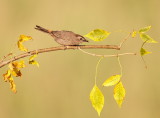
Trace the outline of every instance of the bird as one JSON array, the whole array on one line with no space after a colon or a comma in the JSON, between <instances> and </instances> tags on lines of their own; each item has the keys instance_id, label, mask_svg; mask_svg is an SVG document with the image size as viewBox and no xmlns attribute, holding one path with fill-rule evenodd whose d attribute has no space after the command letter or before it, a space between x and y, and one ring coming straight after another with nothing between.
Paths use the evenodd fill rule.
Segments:
<instances>
[{"instance_id":1,"label":"bird","mask_svg":"<svg viewBox=\"0 0 160 118\"><path fill-rule=\"evenodd\" d=\"M61 45L68 46L74 46L79 45L84 42L90 42L87 40L82 36L71 31L62 30L60 31L54 31L46 29L40 26L36 25L35 29L43 32L47 33L52 36L57 43Z\"/></svg>"}]
</instances>

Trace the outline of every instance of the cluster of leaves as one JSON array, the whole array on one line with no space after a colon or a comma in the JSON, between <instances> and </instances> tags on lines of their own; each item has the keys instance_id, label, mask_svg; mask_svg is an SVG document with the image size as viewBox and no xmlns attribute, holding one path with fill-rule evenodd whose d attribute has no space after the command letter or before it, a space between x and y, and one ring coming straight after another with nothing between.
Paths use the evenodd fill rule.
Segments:
<instances>
[{"instance_id":1,"label":"cluster of leaves","mask_svg":"<svg viewBox=\"0 0 160 118\"><path fill-rule=\"evenodd\" d=\"M9 63L7 72L4 74L3 75L4 80L5 82L9 82L10 83L10 87L13 92L15 93L17 92L16 88L16 84L15 84L13 76L14 77L21 77L22 75L21 68L22 68L26 67L25 62L24 60L20 60L22 61L17 62L19 61L16 61ZM28 50L23 44L23 42L28 41L32 39L32 37L23 35L20 35L19 39L17 43L17 45L19 49L19 50L27 52ZM38 62L33 59L38 55L34 55L30 57L28 63L33 65L37 65L39 68L39 66Z\"/></svg>"},{"instance_id":2,"label":"cluster of leaves","mask_svg":"<svg viewBox=\"0 0 160 118\"><path fill-rule=\"evenodd\" d=\"M22 75L21 70L20 69L25 67L24 61L16 62L18 61L10 63L8 67L9 67L9 68L5 74L3 74L4 80L5 82L9 82L10 83L10 87L13 92L16 93L17 92L15 83L14 82L13 76L16 77L21 77Z\"/></svg>"},{"instance_id":3,"label":"cluster of leaves","mask_svg":"<svg viewBox=\"0 0 160 118\"><path fill-rule=\"evenodd\" d=\"M142 28L136 31L134 31L132 32L132 36L134 39L137 35L138 34L140 35L138 36L142 39L143 43L141 47L140 52L141 56L143 56L147 54L148 54L152 53L143 48L144 44L149 43L159 43L156 41L148 35L146 34L151 28L151 26L147 26L147 27Z\"/></svg>"},{"instance_id":4,"label":"cluster of leaves","mask_svg":"<svg viewBox=\"0 0 160 118\"><path fill-rule=\"evenodd\" d=\"M121 74L111 76L101 85L106 87L113 86L114 86L114 90L113 94L114 98L120 108L122 104L125 97L126 92L121 80L122 76L122 67L120 63L119 56L118 59L121 70ZM100 89L98 87L96 83L96 76L95 78L95 84L90 93L90 100L94 109L96 110L99 116L103 108L104 104L104 96ZM158 43L155 40L145 33L150 30L151 26L149 26L147 27L141 28L140 30L136 31L134 31L131 33L133 38L135 38L138 33L141 39L142 39L143 43L141 47L140 52L141 56L143 56L152 52L149 52L145 49L143 48L144 44L149 43ZM100 29L96 29L84 36L91 39L94 41L102 41L108 37L110 33L110 32ZM97 68L99 64L100 60L104 57L102 57L97 64L96 71L97 74Z\"/></svg>"},{"instance_id":5,"label":"cluster of leaves","mask_svg":"<svg viewBox=\"0 0 160 118\"><path fill-rule=\"evenodd\" d=\"M103 83L103 86L109 87L110 86L114 86L114 98L117 103L119 106L120 108L121 106L125 96L125 88L123 86L122 82L120 81L121 79L121 75L114 75L110 77ZM103 94L96 84L95 84L93 88L90 93L90 100L92 104L92 105L96 111L97 111L99 116L100 116L100 114L103 108L104 104L104 96Z\"/></svg>"}]
</instances>

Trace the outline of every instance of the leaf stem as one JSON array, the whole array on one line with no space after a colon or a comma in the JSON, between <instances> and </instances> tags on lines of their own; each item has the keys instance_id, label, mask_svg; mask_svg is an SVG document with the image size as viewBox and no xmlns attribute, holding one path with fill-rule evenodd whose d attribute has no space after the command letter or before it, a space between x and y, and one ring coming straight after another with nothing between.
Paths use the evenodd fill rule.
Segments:
<instances>
[{"instance_id":1,"label":"leaf stem","mask_svg":"<svg viewBox=\"0 0 160 118\"><path fill-rule=\"evenodd\" d=\"M119 56L117 56L119 67L120 65L120 71L122 77L123 68L122 70L122 65L121 65Z\"/></svg>"},{"instance_id":2,"label":"leaf stem","mask_svg":"<svg viewBox=\"0 0 160 118\"><path fill-rule=\"evenodd\" d=\"M145 60L141 54L141 58L144 64L146 69L147 69L147 65ZM141 47L141 50L145 44L146 44L148 40L147 40L144 42L143 43Z\"/></svg>"},{"instance_id":3,"label":"leaf stem","mask_svg":"<svg viewBox=\"0 0 160 118\"><path fill-rule=\"evenodd\" d=\"M131 33L128 34L130 35L128 35L123 39L119 45L119 48L121 48L125 41L128 40L131 35Z\"/></svg>"},{"instance_id":4,"label":"leaf stem","mask_svg":"<svg viewBox=\"0 0 160 118\"><path fill-rule=\"evenodd\" d=\"M102 56L98 61L96 66L95 79L95 86L96 84L97 78L98 68L99 64L104 57Z\"/></svg>"}]
</instances>

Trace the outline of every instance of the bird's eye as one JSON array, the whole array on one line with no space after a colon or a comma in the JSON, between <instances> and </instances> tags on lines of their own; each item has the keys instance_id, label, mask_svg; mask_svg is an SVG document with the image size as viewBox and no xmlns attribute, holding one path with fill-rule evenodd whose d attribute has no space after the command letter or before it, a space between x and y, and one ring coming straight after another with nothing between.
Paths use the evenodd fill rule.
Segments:
<instances>
[{"instance_id":1,"label":"bird's eye","mask_svg":"<svg viewBox=\"0 0 160 118\"><path fill-rule=\"evenodd\" d=\"M78 39L83 41L84 39L84 37L78 37L80 38Z\"/></svg>"},{"instance_id":2,"label":"bird's eye","mask_svg":"<svg viewBox=\"0 0 160 118\"><path fill-rule=\"evenodd\" d=\"M80 40L84 40L81 36Z\"/></svg>"}]
</instances>

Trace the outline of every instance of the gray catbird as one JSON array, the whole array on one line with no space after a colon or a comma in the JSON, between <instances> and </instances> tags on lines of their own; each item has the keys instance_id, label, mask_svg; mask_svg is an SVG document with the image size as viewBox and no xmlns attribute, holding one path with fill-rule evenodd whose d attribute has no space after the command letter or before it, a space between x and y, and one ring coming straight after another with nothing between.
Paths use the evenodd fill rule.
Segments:
<instances>
[{"instance_id":1,"label":"gray catbird","mask_svg":"<svg viewBox=\"0 0 160 118\"><path fill-rule=\"evenodd\" d=\"M40 26L37 26L36 24L36 28L34 29L36 29L43 32L50 34L55 40L56 42L62 45L79 45L79 44L84 42L88 42L88 40L87 40L82 36L71 31L64 31L66 30L58 31L52 31L44 28Z\"/></svg>"}]
</instances>

